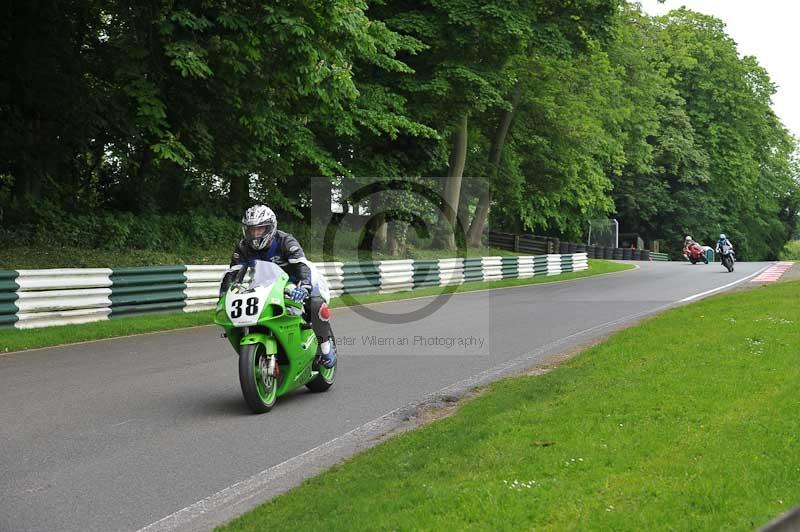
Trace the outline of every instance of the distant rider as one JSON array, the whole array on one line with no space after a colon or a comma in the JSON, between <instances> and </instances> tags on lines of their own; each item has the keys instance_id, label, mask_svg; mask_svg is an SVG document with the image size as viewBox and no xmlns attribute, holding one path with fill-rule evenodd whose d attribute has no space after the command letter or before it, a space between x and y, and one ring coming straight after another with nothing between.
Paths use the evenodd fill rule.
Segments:
<instances>
[{"instance_id":1,"label":"distant rider","mask_svg":"<svg viewBox=\"0 0 800 532\"><path fill-rule=\"evenodd\" d=\"M290 295L291 299L297 302L304 302L304 310L319 341L322 365L329 368L335 365L337 357L330 324L330 314L324 299L319 293L318 285L312 284L312 272L311 263L307 260L299 243L291 234L277 230L277 217L269 207L262 205L255 205L246 210L242 219L242 230L244 238L235 247L231 261L231 267L244 264L254 260L271 261L285 270L296 287ZM223 281L223 290L231 282L235 272L229 272Z\"/></svg>"},{"instance_id":2,"label":"distant rider","mask_svg":"<svg viewBox=\"0 0 800 532\"><path fill-rule=\"evenodd\" d=\"M685 238L684 243L684 248L683 250L684 256L687 260L689 259L690 249L692 246L696 244L692 237L687 235Z\"/></svg>"},{"instance_id":3,"label":"distant rider","mask_svg":"<svg viewBox=\"0 0 800 532\"><path fill-rule=\"evenodd\" d=\"M729 240L724 233L719 235L719 238L716 244L716 248L715 249L716 253L720 253L724 246L728 245L733 253L734 248L732 244Z\"/></svg>"}]
</instances>

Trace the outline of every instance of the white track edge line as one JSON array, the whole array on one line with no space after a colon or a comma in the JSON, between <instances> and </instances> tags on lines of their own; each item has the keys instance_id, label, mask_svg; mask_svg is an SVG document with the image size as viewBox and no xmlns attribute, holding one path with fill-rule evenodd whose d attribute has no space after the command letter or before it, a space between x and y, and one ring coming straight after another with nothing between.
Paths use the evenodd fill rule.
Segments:
<instances>
[{"instance_id":1,"label":"white track edge line","mask_svg":"<svg viewBox=\"0 0 800 532\"><path fill-rule=\"evenodd\" d=\"M738 280L716 288L703 292L690 296L680 300L681 303L685 302L689 302L707 295L709 295L741 283L759 275L768 269L773 266L766 266L752 274Z\"/></svg>"}]
</instances>

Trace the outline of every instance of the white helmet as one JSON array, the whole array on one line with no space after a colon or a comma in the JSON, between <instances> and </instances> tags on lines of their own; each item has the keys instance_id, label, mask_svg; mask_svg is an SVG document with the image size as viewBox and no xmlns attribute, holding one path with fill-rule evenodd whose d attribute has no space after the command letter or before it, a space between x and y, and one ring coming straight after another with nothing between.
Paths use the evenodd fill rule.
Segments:
<instances>
[{"instance_id":1,"label":"white helmet","mask_svg":"<svg viewBox=\"0 0 800 532\"><path fill-rule=\"evenodd\" d=\"M253 250L260 250L266 248L271 242L277 230L277 221L276 216L270 208L259 204L251 207L246 211L242 219L242 230L245 241Z\"/></svg>"},{"instance_id":2,"label":"white helmet","mask_svg":"<svg viewBox=\"0 0 800 532\"><path fill-rule=\"evenodd\" d=\"M694 240L693 239L691 236L686 236L685 239L686 242L690 242Z\"/></svg>"},{"instance_id":3,"label":"white helmet","mask_svg":"<svg viewBox=\"0 0 800 532\"><path fill-rule=\"evenodd\" d=\"M727 237L726 236L724 233L721 233L719 237L720 240L726 240Z\"/></svg>"}]
</instances>

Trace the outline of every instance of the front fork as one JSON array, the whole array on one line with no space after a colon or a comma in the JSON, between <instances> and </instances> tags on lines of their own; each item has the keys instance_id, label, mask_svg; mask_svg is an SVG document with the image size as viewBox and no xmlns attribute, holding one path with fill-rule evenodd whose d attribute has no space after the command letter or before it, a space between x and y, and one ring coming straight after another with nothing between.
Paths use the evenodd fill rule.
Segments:
<instances>
[{"instance_id":1,"label":"front fork","mask_svg":"<svg viewBox=\"0 0 800 532\"><path fill-rule=\"evenodd\" d=\"M268 364L266 370L268 375L273 376L271 377L278 378L280 375L280 368L277 362L277 355L270 355Z\"/></svg>"},{"instance_id":2,"label":"front fork","mask_svg":"<svg viewBox=\"0 0 800 532\"><path fill-rule=\"evenodd\" d=\"M261 366L262 371L266 371L268 375L277 378L280 374L280 368L277 361L277 342L275 338L268 334L259 332L245 335L240 341L241 346L256 344L263 344L268 360L266 367Z\"/></svg>"}]
</instances>

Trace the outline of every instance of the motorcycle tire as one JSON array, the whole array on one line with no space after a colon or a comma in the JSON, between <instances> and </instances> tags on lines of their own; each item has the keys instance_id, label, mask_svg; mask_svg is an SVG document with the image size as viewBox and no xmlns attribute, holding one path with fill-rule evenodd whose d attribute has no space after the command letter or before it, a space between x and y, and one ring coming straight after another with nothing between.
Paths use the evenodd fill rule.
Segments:
<instances>
[{"instance_id":1,"label":"motorcycle tire","mask_svg":"<svg viewBox=\"0 0 800 532\"><path fill-rule=\"evenodd\" d=\"M331 368L327 368L321 365L317 368L318 374L317 376L306 384L306 386L312 393L321 393L326 391L334 384L336 373L336 364Z\"/></svg>"},{"instance_id":2,"label":"motorcycle tire","mask_svg":"<svg viewBox=\"0 0 800 532\"><path fill-rule=\"evenodd\" d=\"M733 272L733 266L732 262L729 258L723 257L722 259L722 263L724 267L729 271L727 272Z\"/></svg>"},{"instance_id":3,"label":"motorcycle tire","mask_svg":"<svg viewBox=\"0 0 800 532\"><path fill-rule=\"evenodd\" d=\"M252 344L240 347L239 366L239 375L242 392L246 403L253 412L258 414L269 412L273 407L277 399L277 378L269 376L263 377L265 368L268 363L268 357L265 352L263 344Z\"/></svg>"},{"instance_id":4,"label":"motorcycle tire","mask_svg":"<svg viewBox=\"0 0 800 532\"><path fill-rule=\"evenodd\" d=\"M695 259L691 258L689 260L692 265L696 264L698 262Z\"/></svg>"}]
</instances>

